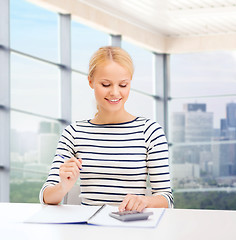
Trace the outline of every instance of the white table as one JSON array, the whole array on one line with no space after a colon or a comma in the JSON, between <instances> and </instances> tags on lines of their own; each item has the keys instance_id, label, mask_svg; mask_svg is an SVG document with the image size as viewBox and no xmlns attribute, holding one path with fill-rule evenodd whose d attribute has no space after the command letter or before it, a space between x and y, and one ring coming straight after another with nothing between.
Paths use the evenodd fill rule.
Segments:
<instances>
[{"instance_id":1,"label":"white table","mask_svg":"<svg viewBox=\"0 0 236 240\"><path fill-rule=\"evenodd\" d=\"M214 240L236 240L236 211L208 210L194 210L172 209L167 209L157 228L150 229L142 228L128 228L91 226L85 225L59 224L29 224L23 223L24 219L30 216L41 208L40 204L6 203L0 203L0 239L5 240L32 240L48 240L71 240L75 239L94 240L119 240L123 239L136 240L148 240L155 239L159 240L163 239L168 240L201 240L205 239Z\"/></svg>"}]
</instances>

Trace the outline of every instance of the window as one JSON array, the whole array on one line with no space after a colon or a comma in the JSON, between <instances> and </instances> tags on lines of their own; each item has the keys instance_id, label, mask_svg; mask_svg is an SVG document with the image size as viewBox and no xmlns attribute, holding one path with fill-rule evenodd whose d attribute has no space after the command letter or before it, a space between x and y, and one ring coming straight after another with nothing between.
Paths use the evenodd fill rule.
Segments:
<instances>
[{"instance_id":1,"label":"window","mask_svg":"<svg viewBox=\"0 0 236 240\"><path fill-rule=\"evenodd\" d=\"M10 187L10 202L38 202L39 191L48 174L51 163L54 156L57 144L61 131L61 127L59 122L33 116L27 114L23 114L16 111L11 111L11 164Z\"/></svg>"},{"instance_id":2,"label":"window","mask_svg":"<svg viewBox=\"0 0 236 240\"><path fill-rule=\"evenodd\" d=\"M141 116L149 118L156 120L155 111L155 100L152 96L155 94L154 74L154 66L153 62L154 58L152 53L125 41L123 41L122 46L130 55L133 61L134 65L134 73L131 85L131 90L129 98L126 105L127 111L136 116Z\"/></svg>"},{"instance_id":3,"label":"window","mask_svg":"<svg viewBox=\"0 0 236 240\"><path fill-rule=\"evenodd\" d=\"M194 96L199 97L206 96L208 97L216 95L234 95L236 87L235 76L236 72L235 68L236 62L236 52L213 52L211 53L199 53L189 54L171 55L171 77L170 96L173 98L185 98L189 97L193 98Z\"/></svg>"},{"instance_id":4,"label":"window","mask_svg":"<svg viewBox=\"0 0 236 240\"><path fill-rule=\"evenodd\" d=\"M150 94L155 94L154 82L154 78L153 73L154 72L153 67L153 55L152 53L148 51L133 45L133 44L123 41L122 44L122 48L123 48L131 55L134 65L135 69L132 84L132 88L136 89L142 92Z\"/></svg>"},{"instance_id":5,"label":"window","mask_svg":"<svg viewBox=\"0 0 236 240\"><path fill-rule=\"evenodd\" d=\"M212 52L202 53L170 55L170 86L168 106L168 140L170 144L171 175L174 190L175 208L197 208L236 209L236 91L236 52ZM39 191L47 176L59 137L64 126L60 110L63 106L60 91L60 71L58 51L60 43L58 39L58 14L49 11L23 0L10 0L11 76L11 108L3 110L11 113L11 142L10 201L15 202L38 202ZM72 71L71 82L71 97L72 121L92 118L97 111L93 91L88 84L87 76L89 60L91 56L98 48L109 44L110 35L71 20L71 57L72 67L67 65L68 77ZM159 113L165 111L165 100L161 99L157 100L155 85L156 78L154 69L162 66L154 66L154 53L122 40L122 46L131 56L134 62L135 69L130 96L126 106L128 112L136 116L142 116L156 120ZM0 121L5 100L0 97ZM2 47L0 51L6 51Z\"/></svg>"},{"instance_id":6,"label":"window","mask_svg":"<svg viewBox=\"0 0 236 240\"><path fill-rule=\"evenodd\" d=\"M26 1L22 0L10 0L10 30L11 40L10 44L12 49L42 58L53 61L58 61L58 15L55 13L46 10Z\"/></svg>"},{"instance_id":7,"label":"window","mask_svg":"<svg viewBox=\"0 0 236 240\"><path fill-rule=\"evenodd\" d=\"M42 62L37 61L33 59L27 58L18 54L11 54L11 104L12 108L26 111L47 116L51 117L60 118L59 106L60 102L60 95L59 68Z\"/></svg>"},{"instance_id":8,"label":"window","mask_svg":"<svg viewBox=\"0 0 236 240\"><path fill-rule=\"evenodd\" d=\"M75 122L76 120L80 120L91 119L93 118L97 110L96 109L96 103L93 92L89 85L88 80L86 75L79 74L77 73L73 73L72 76L72 121Z\"/></svg>"},{"instance_id":9,"label":"window","mask_svg":"<svg viewBox=\"0 0 236 240\"><path fill-rule=\"evenodd\" d=\"M93 94L93 90L89 86L87 77L89 65L89 61L93 53L103 46L107 46L109 41L109 35L102 32L79 23L72 20L71 25L71 42L72 66L73 70L72 75L72 122L79 120L89 119L93 118L97 110L96 107L96 102Z\"/></svg>"},{"instance_id":10,"label":"window","mask_svg":"<svg viewBox=\"0 0 236 240\"><path fill-rule=\"evenodd\" d=\"M95 51L99 48L103 46L107 46L108 45L109 37L108 35L104 33L84 25L77 22L72 21L71 26L71 37L72 59L72 68L80 71L86 73L88 72L88 66L90 58Z\"/></svg>"},{"instance_id":11,"label":"window","mask_svg":"<svg viewBox=\"0 0 236 240\"><path fill-rule=\"evenodd\" d=\"M57 32L58 28L57 14L45 10L23 0L18 1L10 0L10 8L11 60L10 64L11 76L11 88L10 92L11 104L10 108L11 120L10 126L11 130L10 157L10 202L39 202L38 197L39 191L47 176L49 168L51 164L62 128L60 117L60 71L56 62L58 58L58 36ZM48 60L53 62L48 64Z\"/></svg>"},{"instance_id":12,"label":"window","mask_svg":"<svg viewBox=\"0 0 236 240\"><path fill-rule=\"evenodd\" d=\"M145 117L154 120L156 116L155 115L155 100L151 97L141 93L137 92L131 90L129 98L126 104L126 108L128 112L135 116Z\"/></svg>"},{"instance_id":13,"label":"window","mask_svg":"<svg viewBox=\"0 0 236 240\"><path fill-rule=\"evenodd\" d=\"M176 203L176 207L191 208L235 209L236 209L236 204L232 204L232 198L236 199L235 188L236 190L236 92L235 94L236 84L235 80L236 72L236 62L235 53L229 52L216 52L212 53L183 54L171 56L171 78L169 110L169 117L171 152L173 185L174 189Z\"/></svg>"}]
</instances>

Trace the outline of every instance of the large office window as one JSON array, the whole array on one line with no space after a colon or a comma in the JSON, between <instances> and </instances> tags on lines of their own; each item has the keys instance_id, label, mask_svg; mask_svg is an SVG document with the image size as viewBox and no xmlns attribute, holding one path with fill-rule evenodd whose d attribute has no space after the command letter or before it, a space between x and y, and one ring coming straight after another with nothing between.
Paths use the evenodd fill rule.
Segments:
<instances>
[{"instance_id":1,"label":"large office window","mask_svg":"<svg viewBox=\"0 0 236 240\"><path fill-rule=\"evenodd\" d=\"M73 73L72 76L72 121L74 122L78 120L92 119L95 114L97 110L96 107L96 103L93 92L89 85L88 80L86 75L79 74L77 73Z\"/></svg>"},{"instance_id":2,"label":"large office window","mask_svg":"<svg viewBox=\"0 0 236 240\"><path fill-rule=\"evenodd\" d=\"M10 0L10 38L11 58L10 65L11 81L10 90L11 108L10 112L11 116L10 155L10 202L38 202L38 197L39 191L48 173L48 169L54 156L55 150L61 131L62 125L60 121L60 70L58 66L58 14L46 10L26 1L20 0Z\"/></svg>"},{"instance_id":3,"label":"large office window","mask_svg":"<svg viewBox=\"0 0 236 240\"><path fill-rule=\"evenodd\" d=\"M135 69L133 78L132 87L133 88L142 92L150 94L155 94L154 73L154 68L153 70L154 65L153 60L153 56L152 52L146 50L140 47L134 45L126 41L122 41L122 48L123 48L131 55L134 65Z\"/></svg>"},{"instance_id":4,"label":"large office window","mask_svg":"<svg viewBox=\"0 0 236 240\"><path fill-rule=\"evenodd\" d=\"M131 90L129 98L127 102L127 111L134 115L146 117L151 119L156 120L155 111L155 101L154 97L155 93L154 74L154 58L153 53L130 43L122 40L122 46L130 55L133 61L134 65L134 73L131 85Z\"/></svg>"},{"instance_id":5,"label":"large office window","mask_svg":"<svg viewBox=\"0 0 236 240\"><path fill-rule=\"evenodd\" d=\"M11 86L10 92L11 104L10 109L4 106L4 99L0 98L0 121L5 111L10 112L11 116L10 126L11 130L10 157L10 202L38 202L38 193L47 176L59 137L65 125L69 123L70 119L62 119L62 108L71 108L71 121L92 118L96 112L96 104L93 93L88 84L87 76L89 60L91 56L99 47L110 44L108 34L71 20L71 53L63 53L65 58L71 54L71 66L62 66L59 61L59 50L63 34L58 34L58 30L63 24L58 19L62 20L61 15L54 12L48 11L24 0L10 0L10 20ZM199 208L236 209L236 105L236 70L236 52L215 52L210 53L180 54L170 56L170 87L168 107L168 121L162 121L168 131L168 140L170 144L170 160L172 183L174 191L175 207L184 208ZM134 62L135 69L130 96L126 106L128 111L132 114L158 120L161 114L166 116L166 85L161 81L165 80L166 71L164 67L168 60L166 55L156 54L122 40L121 45L131 56ZM71 90L71 96L66 96L71 102L71 106L67 106L62 98L62 85ZM61 74L63 70L67 72L68 79L59 79L65 75ZM157 96L158 89L165 92L161 97ZM70 17L64 16L64 23L70 21ZM6 51L1 46L0 51Z\"/></svg>"},{"instance_id":6,"label":"large office window","mask_svg":"<svg viewBox=\"0 0 236 240\"><path fill-rule=\"evenodd\" d=\"M10 202L38 202L38 194L47 175L53 158L61 130L60 122L34 116L16 111L11 111L11 171L10 178L11 182L10 189Z\"/></svg>"},{"instance_id":7,"label":"large office window","mask_svg":"<svg viewBox=\"0 0 236 240\"><path fill-rule=\"evenodd\" d=\"M11 25L10 30L11 48L16 50L22 52L39 57L49 60L54 61L58 61L58 14L48 11L33 4L27 1L23 0L10 0L10 21Z\"/></svg>"},{"instance_id":8,"label":"large office window","mask_svg":"<svg viewBox=\"0 0 236 240\"><path fill-rule=\"evenodd\" d=\"M210 53L203 53L172 55L171 58L170 92L169 113L169 124L170 132L169 139L171 143L171 158L172 180L175 196L176 207L187 208L236 209L236 104L236 77L236 63L235 52L214 52Z\"/></svg>"},{"instance_id":9,"label":"large office window","mask_svg":"<svg viewBox=\"0 0 236 240\"><path fill-rule=\"evenodd\" d=\"M105 46L109 44L109 35L97 30L84 25L74 21L72 21L71 24L71 37L72 59L72 68L87 74L88 70L88 66L89 60L93 53L100 47Z\"/></svg>"},{"instance_id":10,"label":"large office window","mask_svg":"<svg viewBox=\"0 0 236 240\"><path fill-rule=\"evenodd\" d=\"M26 111L47 116L58 118L60 117L60 110L59 106L60 102L60 89L59 68L46 63L22 56L23 55L11 53L11 104L12 108Z\"/></svg>"},{"instance_id":11,"label":"large office window","mask_svg":"<svg viewBox=\"0 0 236 240\"><path fill-rule=\"evenodd\" d=\"M135 116L139 116L149 118L153 120L156 120L155 111L155 100L154 98L149 96L142 93L136 92L135 90L131 90L130 93L129 98L126 104L126 108L128 112L129 112Z\"/></svg>"},{"instance_id":12,"label":"large office window","mask_svg":"<svg viewBox=\"0 0 236 240\"><path fill-rule=\"evenodd\" d=\"M72 64L72 70L73 68L72 77L72 114L72 121L74 122L78 120L91 119L93 118L97 110L96 107L96 103L93 92L89 85L87 77L89 65L89 61L93 53L99 49L100 47L109 45L109 35L90 27L84 25L74 21L71 21L71 42Z\"/></svg>"},{"instance_id":13,"label":"large office window","mask_svg":"<svg viewBox=\"0 0 236 240\"><path fill-rule=\"evenodd\" d=\"M96 106L92 91L89 87L87 79L87 74L89 59L93 53L100 47L109 44L109 35L73 21L71 23L71 58L72 66L66 66L67 71L72 72L71 78L66 81L62 79L65 75L59 73L65 68L60 65L58 51L60 44L58 36L63 36L63 34L58 35L58 29L62 26L60 30L64 32L61 15L46 10L26 1L22 1L11 0L10 4L11 66L11 125L11 140L10 147L11 151L10 188L10 202L39 202L38 197L39 191L47 176L54 154L61 133L66 124L69 124L68 119L61 119L62 113L62 106L65 108L71 107L66 105L62 96L71 98L72 110L72 116L67 117L75 121L79 119L92 118L96 111ZM71 85L71 96L66 96L62 94L62 86L67 88ZM63 17L64 24L68 23L65 18ZM60 17L61 21L57 21Z\"/></svg>"}]
</instances>

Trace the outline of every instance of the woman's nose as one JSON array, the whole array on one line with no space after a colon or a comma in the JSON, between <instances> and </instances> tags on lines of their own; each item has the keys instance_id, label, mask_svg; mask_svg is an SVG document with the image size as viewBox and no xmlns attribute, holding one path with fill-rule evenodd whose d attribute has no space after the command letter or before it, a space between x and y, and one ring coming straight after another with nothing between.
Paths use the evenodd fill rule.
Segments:
<instances>
[{"instance_id":1,"label":"woman's nose","mask_svg":"<svg viewBox=\"0 0 236 240\"><path fill-rule=\"evenodd\" d=\"M110 94L113 96L119 95L118 94L119 92L118 87L114 86L111 88Z\"/></svg>"}]
</instances>

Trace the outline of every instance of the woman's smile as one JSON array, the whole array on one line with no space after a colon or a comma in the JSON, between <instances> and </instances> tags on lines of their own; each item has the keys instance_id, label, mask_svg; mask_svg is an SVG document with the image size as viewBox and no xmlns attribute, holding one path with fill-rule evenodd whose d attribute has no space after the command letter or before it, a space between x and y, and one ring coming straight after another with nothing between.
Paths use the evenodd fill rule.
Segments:
<instances>
[{"instance_id":1,"label":"woman's smile","mask_svg":"<svg viewBox=\"0 0 236 240\"><path fill-rule=\"evenodd\" d=\"M121 100L123 98L112 99L104 98L111 104L118 104Z\"/></svg>"}]
</instances>

